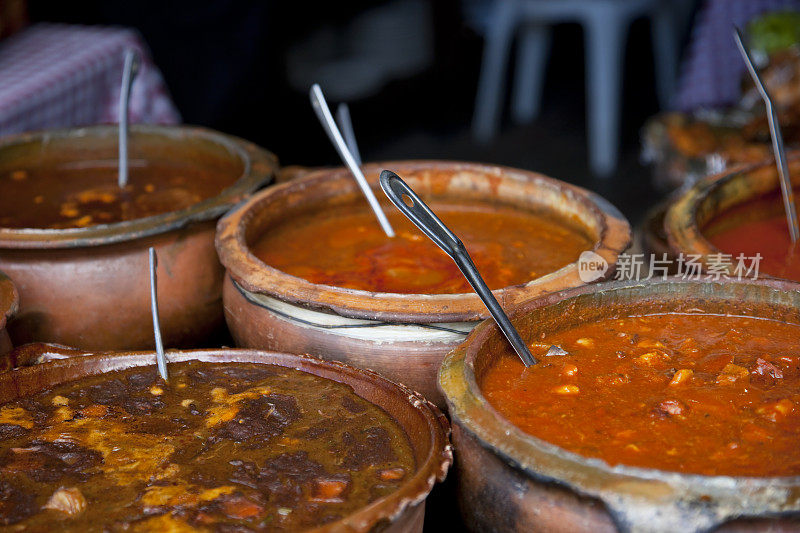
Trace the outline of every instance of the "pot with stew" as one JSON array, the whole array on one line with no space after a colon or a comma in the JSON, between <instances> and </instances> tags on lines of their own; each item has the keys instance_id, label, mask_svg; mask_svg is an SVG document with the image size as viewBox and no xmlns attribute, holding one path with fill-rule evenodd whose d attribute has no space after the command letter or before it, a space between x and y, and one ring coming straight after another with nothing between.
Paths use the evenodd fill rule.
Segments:
<instances>
[{"instance_id":1,"label":"pot with stew","mask_svg":"<svg viewBox=\"0 0 800 533\"><path fill-rule=\"evenodd\" d=\"M759 272L763 275L800 281L800 254L791 241L785 214L777 171L774 161L768 160L758 164L738 167L724 173L701 180L677 199L666 215L665 228L672 251L677 254L696 255L701 263L707 265L724 261L732 272L738 263L737 258L741 256L746 259L760 256L758 263ZM800 154L794 153L788 157L789 170L795 184L800 174ZM794 196L797 203L800 192L796 188Z\"/></svg>"},{"instance_id":2,"label":"pot with stew","mask_svg":"<svg viewBox=\"0 0 800 533\"><path fill-rule=\"evenodd\" d=\"M226 216L218 224L217 248L228 273L224 289L226 319L237 345L319 355L377 371L395 381L404 383L441 405L434 378L441 360L488 312L447 255L440 250L389 204L377 184L379 171L386 167L399 173L462 239L487 283L503 306L512 306L534 296L584 284L579 273L579 257L587 252L606 266L593 279L610 276L618 255L630 242L630 227L616 209L590 192L531 172L480 164L436 161L408 161L364 165L365 176L370 180L397 235L387 239L347 169L325 169L262 192Z\"/></svg>"},{"instance_id":3,"label":"pot with stew","mask_svg":"<svg viewBox=\"0 0 800 533\"><path fill-rule=\"evenodd\" d=\"M780 280L700 282L675 279L665 281L601 283L539 298L517 309L512 319L540 363L525 370L493 323L485 321L444 361L438 378L452 419L457 458L460 503L465 520L474 531L706 531L717 528L735 531L769 528L783 531L800 527L800 457L797 446L800 428L800 284Z\"/></svg>"},{"instance_id":4,"label":"pot with stew","mask_svg":"<svg viewBox=\"0 0 800 533\"><path fill-rule=\"evenodd\" d=\"M436 482L444 479L452 458L446 418L423 398L372 373L303 356L243 350L169 351L169 382L161 380L154 364L156 354L141 352L88 355L45 363L0 374L0 525L18 531L88 531L212 531L422 531L426 497ZM48 346L48 356L59 350Z\"/></svg>"},{"instance_id":5,"label":"pot with stew","mask_svg":"<svg viewBox=\"0 0 800 533\"><path fill-rule=\"evenodd\" d=\"M277 164L274 155L243 140L197 127L132 126L129 142L129 182L123 189L117 186L117 129L113 125L15 135L0 140L0 268L15 282L20 294L20 311L9 327L12 339L18 344L34 341L54 342L89 349L126 349L152 347L152 327L147 277L146 250L153 245L159 253L159 297L164 342L172 346L191 346L204 342L223 326L221 292L223 272L213 245L216 218L271 179Z\"/></svg>"}]
</instances>

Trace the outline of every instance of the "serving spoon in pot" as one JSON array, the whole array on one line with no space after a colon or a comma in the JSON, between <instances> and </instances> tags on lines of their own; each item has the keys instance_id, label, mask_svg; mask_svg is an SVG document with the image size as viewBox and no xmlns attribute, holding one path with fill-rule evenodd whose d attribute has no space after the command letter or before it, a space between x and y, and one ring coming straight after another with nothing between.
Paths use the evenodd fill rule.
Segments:
<instances>
[{"instance_id":1,"label":"serving spoon in pot","mask_svg":"<svg viewBox=\"0 0 800 533\"><path fill-rule=\"evenodd\" d=\"M413 223L438 246L451 257L467 280L486 306L496 323L526 367L533 365L539 362L533 356L518 332L488 287L474 264L463 243L397 174L388 170L383 170L380 175L380 183L383 190L392 203Z\"/></svg>"},{"instance_id":2,"label":"serving spoon in pot","mask_svg":"<svg viewBox=\"0 0 800 533\"><path fill-rule=\"evenodd\" d=\"M150 284L151 306L155 343L157 358L157 366L159 374L164 381L168 381L167 363L162 340L158 307L157 294L157 255L153 247L148 249L149 255L149 266Z\"/></svg>"},{"instance_id":3,"label":"serving spoon in pot","mask_svg":"<svg viewBox=\"0 0 800 533\"><path fill-rule=\"evenodd\" d=\"M362 165L362 160L357 143L348 104L344 103L340 103L337 107L336 116L336 120L341 131L346 144L352 155L359 167Z\"/></svg>"},{"instance_id":4,"label":"serving spoon in pot","mask_svg":"<svg viewBox=\"0 0 800 533\"><path fill-rule=\"evenodd\" d=\"M328 136L334 145L343 161L352 173L386 235L390 238L394 237L395 233L359 166L358 162L348 147L331 113L321 89L318 84L314 84L310 91L310 97L313 108Z\"/></svg>"},{"instance_id":5,"label":"serving spoon in pot","mask_svg":"<svg viewBox=\"0 0 800 533\"><path fill-rule=\"evenodd\" d=\"M782 133L773 101L753 63L750 53L743 41L741 31L735 25L733 29L735 41L747 67L749 73L766 107L768 123L772 141L774 155L777 166L786 216L792 243L796 243L800 237L800 228L795 207L793 190L789 173Z\"/></svg>"},{"instance_id":6,"label":"serving spoon in pot","mask_svg":"<svg viewBox=\"0 0 800 533\"><path fill-rule=\"evenodd\" d=\"M133 82L139 70L140 62L140 58L136 51L132 49L128 49L125 53L121 89L120 93L118 123L118 140L119 144L118 161L118 187L123 188L127 185L128 179L128 124L130 95Z\"/></svg>"}]
</instances>

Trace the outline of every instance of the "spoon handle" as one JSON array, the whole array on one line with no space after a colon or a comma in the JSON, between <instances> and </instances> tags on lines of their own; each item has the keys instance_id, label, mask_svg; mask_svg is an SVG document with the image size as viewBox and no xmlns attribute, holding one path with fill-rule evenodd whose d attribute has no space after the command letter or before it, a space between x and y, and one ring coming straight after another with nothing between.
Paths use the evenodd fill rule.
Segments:
<instances>
[{"instance_id":1,"label":"spoon handle","mask_svg":"<svg viewBox=\"0 0 800 533\"><path fill-rule=\"evenodd\" d=\"M362 160L356 139L349 109L349 106L345 103L340 103L337 107L336 120L342 133L346 143L354 159L360 167L362 164Z\"/></svg>"},{"instance_id":2,"label":"spoon handle","mask_svg":"<svg viewBox=\"0 0 800 533\"><path fill-rule=\"evenodd\" d=\"M470 284L481 299L526 367L538 363L481 276L462 242L431 210L408 185L396 174L388 170L382 170L380 177L381 187L393 204L436 244L451 257Z\"/></svg>"},{"instance_id":3,"label":"spoon handle","mask_svg":"<svg viewBox=\"0 0 800 533\"><path fill-rule=\"evenodd\" d=\"M310 93L310 97L313 108L328 136L334 145L343 161L352 173L386 235L391 238L396 234L377 200L364 175L351 152L348 148L334 120L321 89L318 84L313 84Z\"/></svg>"},{"instance_id":4,"label":"spoon handle","mask_svg":"<svg viewBox=\"0 0 800 533\"><path fill-rule=\"evenodd\" d=\"M772 98L762 80L753 62L749 51L742 38L741 32L738 27L734 26L734 37L738 48L745 62L748 71L766 107L768 123L770 131L775 159L778 167L778 171L785 211L791 239L794 244L800 237L800 228L795 207L793 190L786 157L782 133Z\"/></svg>"},{"instance_id":5,"label":"spoon handle","mask_svg":"<svg viewBox=\"0 0 800 533\"><path fill-rule=\"evenodd\" d=\"M157 358L157 365L160 376L167 382L168 376L167 364L161 334L157 295L157 255L154 248L150 246L149 251L149 266L150 284L151 306L155 343Z\"/></svg>"},{"instance_id":6,"label":"spoon handle","mask_svg":"<svg viewBox=\"0 0 800 533\"><path fill-rule=\"evenodd\" d=\"M128 179L128 123L130 95L133 82L138 72L139 68L140 59L136 51L132 49L128 49L125 53L121 89L120 94L118 124L119 146L118 179L118 187L123 188L127 185Z\"/></svg>"}]
</instances>

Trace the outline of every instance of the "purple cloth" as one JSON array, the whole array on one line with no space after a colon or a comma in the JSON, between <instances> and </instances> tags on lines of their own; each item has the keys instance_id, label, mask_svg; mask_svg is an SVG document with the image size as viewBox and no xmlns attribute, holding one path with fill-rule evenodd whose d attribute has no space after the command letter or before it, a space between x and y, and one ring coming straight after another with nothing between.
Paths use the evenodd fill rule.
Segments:
<instances>
[{"instance_id":1,"label":"purple cloth","mask_svg":"<svg viewBox=\"0 0 800 533\"><path fill-rule=\"evenodd\" d=\"M732 28L734 24L743 29L751 19L765 12L788 10L800 10L800 0L706 0L697 15L696 22L692 30L691 41L682 68L676 101L676 108L685 112L702 107L719 107L734 104L740 97L740 83L745 66L733 38Z\"/></svg>"},{"instance_id":2,"label":"purple cloth","mask_svg":"<svg viewBox=\"0 0 800 533\"><path fill-rule=\"evenodd\" d=\"M74 26L40 23L11 37L0 45L0 135L40 129L61 128L116 122L125 50L131 48L138 51L142 60L139 73L132 86L130 104L130 122L173 124L180 122L180 117L172 101L159 71L151 60L145 44L137 32L125 28L93 26Z\"/></svg>"}]
</instances>

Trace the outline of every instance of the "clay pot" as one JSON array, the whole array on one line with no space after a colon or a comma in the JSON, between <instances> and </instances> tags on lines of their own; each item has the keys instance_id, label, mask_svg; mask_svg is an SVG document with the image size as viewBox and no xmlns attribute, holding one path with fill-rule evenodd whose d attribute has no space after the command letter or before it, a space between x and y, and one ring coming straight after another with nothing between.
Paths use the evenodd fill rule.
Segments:
<instances>
[{"instance_id":1,"label":"clay pot","mask_svg":"<svg viewBox=\"0 0 800 533\"><path fill-rule=\"evenodd\" d=\"M707 531L720 526L726 530L747 530L767 528L771 531L798 530L800 502L795 495L800 488L800 476L772 478L691 475L620 465L612 467L600 459L590 459L565 450L521 431L496 411L482 395L480 385L487 369L499 358L510 353L507 343L492 321L485 321L473 330L469 338L443 361L438 381L445 395L453 427L453 441L456 448L459 499L464 519L472 530L501 532L524 531L583 532L597 533L610 531L687 532ZM699 282L672 279L656 282L614 282L582 287L536 299L518 308L511 319L526 340L540 334L606 318L668 312L713 313L760 317L800 324L800 284L782 280Z\"/></svg>"},{"instance_id":2,"label":"clay pot","mask_svg":"<svg viewBox=\"0 0 800 533\"><path fill-rule=\"evenodd\" d=\"M12 343L7 330L7 323L18 310L18 294L14 285L6 275L0 273L0 371L5 370L4 365L5 358L3 358L12 348Z\"/></svg>"},{"instance_id":3,"label":"clay pot","mask_svg":"<svg viewBox=\"0 0 800 533\"><path fill-rule=\"evenodd\" d=\"M644 256L645 265L649 263L654 259L658 262L654 264L660 273L665 268L668 276L677 274L679 264L669 245L664 225L666 213L674 199L670 196L647 211L637 231L638 237L637 242Z\"/></svg>"},{"instance_id":4,"label":"clay pot","mask_svg":"<svg viewBox=\"0 0 800 533\"><path fill-rule=\"evenodd\" d=\"M255 258L247 247L272 224L305 212L323 209L360 197L358 187L346 168L320 170L262 192L219 221L216 247L228 273L223 291L227 323L237 345L298 353L307 353L377 371L393 381L404 383L441 406L443 400L436 387L436 372L444 355L460 343L476 323L489 314L476 294L406 294L376 293L314 284L278 271ZM604 276L610 276L620 252L627 248L631 236L629 224L609 203L590 192L535 173L503 167L469 163L430 161L406 161L364 165L363 170L381 199L384 195L377 185L379 171L387 167L399 173L423 198L436 198L499 201L526 209L546 209L578 222L595 241L593 251L610 265ZM500 304L507 308L539 295L582 285L577 261L531 282L494 291Z\"/></svg>"},{"instance_id":5,"label":"clay pot","mask_svg":"<svg viewBox=\"0 0 800 533\"><path fill-rule=\"evenodd\" d=\"M733 207L781 190L774 160L768 160L761 163L738 167L701 180L682 194L672 205L667 212L664 225L672 254L697 255L701 264L708 265L708 255L721 253L703 236L703 229L709 221ZM800 182L800 151L788 155L789 170L796 188Z\"/></svg>"},{"instance_id":6,"label":"clay pot","mask_svg":"<svg viewBox=\"0 0 800 533\"><path fill-rule=\"evenodd\" d=\"M61 343L88 349L135 349L153 346L150 308L147 248L154 245L159 257L158 290L163 338L167 346L194 346L215 335L223 324L221 294L223 271L213 246L216 218L271 179L278 164L274 155L243 140L202 128L184 127L133 126L131 130L129 157L170 164L179 168L181 164L217 168L220 181L228 186L220 195L185 209L125 222L65 230L0 228L0 267L15 283L20 295L20 314L8 325L14 344L38 341ZM5 171L80 161L108 161L113 167L117 156L117 130L114 125L16 135L0 139L0 170Z\"/></svg>"},{"instance_id":7,"label":"clay pot","mask_svg":"<svg viewBox=\"0 0 800 533\"><path fill-rule=\"evenodd\" d=\"M403 428L413 448L417 469L396 491L347 517L314 530L319 533L338 531L366 532L371 531L394 532L422 532L426 499L435 483L444 480L452 460L452 451L449 442L449 424L443 414L435 407L408 389L390 382L371 372L357 369L340 363L324 361L304 356L249 350L223 349L217 350L167 351L168 359L172 363L195 360L211 363L230 362L244 362L277 365L296 369L351 386L356 394L382 408ZM156 355L151 352L122 352L80 356L67 348L65 360L51 360L45 363L0 374L0 405L26 395L37 393L64 382L115 370L154 365ZM47 359L59 358L59 347L40 345L40 355ZM33 357L28 363L36 363L40 358Z\"/></svg>"}]
</instances>

